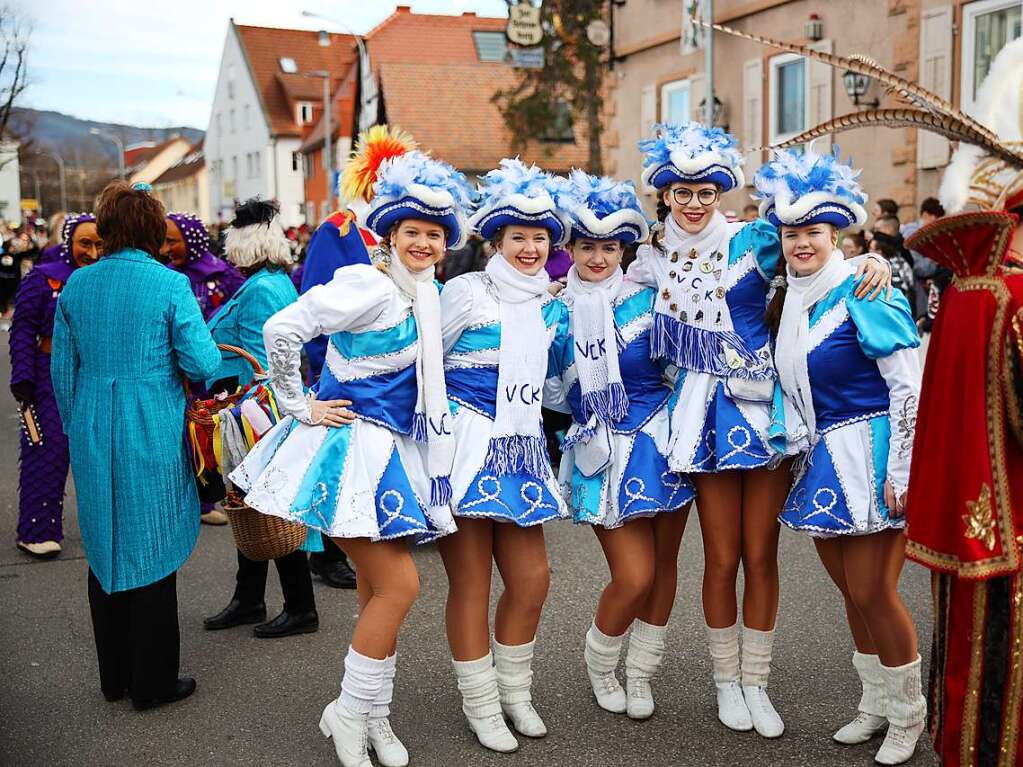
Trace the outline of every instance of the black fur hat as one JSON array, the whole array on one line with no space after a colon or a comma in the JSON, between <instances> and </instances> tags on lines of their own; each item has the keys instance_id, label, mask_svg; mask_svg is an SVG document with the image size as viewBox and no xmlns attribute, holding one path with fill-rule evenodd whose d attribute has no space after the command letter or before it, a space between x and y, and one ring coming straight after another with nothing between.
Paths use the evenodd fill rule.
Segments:
<instances>
[{"instance_id":1,"label":"black fur hat","mask_svg":"<svg viewBox=\"0 0 1023 767\"><path fill-rule=\"evenodd\" d=\"M244 202L235 209L235 216L230 226L236 229L260 224L269 225L279 213L280 207L278 203L274 201L265 200L255 197Z\"/></svg>"}]
</instances>

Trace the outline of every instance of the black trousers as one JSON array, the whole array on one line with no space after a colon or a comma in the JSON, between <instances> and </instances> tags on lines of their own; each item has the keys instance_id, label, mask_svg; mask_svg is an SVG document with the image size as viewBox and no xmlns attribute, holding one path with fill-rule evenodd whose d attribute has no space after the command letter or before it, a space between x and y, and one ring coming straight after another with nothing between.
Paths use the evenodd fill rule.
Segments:
<instances>
[{"instance_id":1,"label":"black trousers","mask_svg":"<svg viewBox=\"0 0 1023 767\"><path fill-rule=\"evenodd\" d=\"M154 583L135 589L107 594L90 568L88 576L88 592L99 667L101 690L109 696L119 695L126 690L134 701L145 701L171 694L178 680L180 653L180 641L176 589L176 572Z\"/></svg>"},{"instance_id":2,"label":"black trousers","mask_svg":"<svg viewBox=\"0 0 1023 767\"><path fill-rule=\"evenodd\" d=\"M310 554L310 559L317 559L329 562L347 561L346 556L331 538L321 533L320 533L323 546L323 552L314 552Z\"/></svg>"},{"instance_id":3,"label":"black trousers","mask_svg":"<svg viewBox=\"0 0 1023 767\"><path fill-rule=\"evenodd\" d=\"M289 613L302 613L315 610L315 602L311 577L306 552L299 550L274 560L279 576L284 599L284 610ZM269 562L250 560L239 551L236 589L233 597L245 605L263 603Z\"/></svg>"}]
</instances>

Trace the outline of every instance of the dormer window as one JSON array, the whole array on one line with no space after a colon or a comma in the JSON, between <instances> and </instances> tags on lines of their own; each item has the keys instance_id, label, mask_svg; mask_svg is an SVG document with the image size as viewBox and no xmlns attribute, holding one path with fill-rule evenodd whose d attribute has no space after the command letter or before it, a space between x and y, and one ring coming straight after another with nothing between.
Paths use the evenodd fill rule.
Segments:
<instances>
[{"instance_id":1,"label":"dormer window","mask_svg":"<svg viewBox=\"0 0 1023 767\"><path fill-rule=\"evenodd\" d=\"M293 74L297 73L298 69L297 65L294 59L289 57L281 57L279 60L281 71L288 74Z\"/></svg>"},{"instance_id":2,"label":"dormer window","mask_svg":"<svg viewBox=\"0 0 1023 767\"><path fill-rule=\"evenodd\" d=\"M299 102L296 106L296 121L298 125L305 125L311 123L313 120L313 104L309 102Z\"/></svg>"}]
</instances>

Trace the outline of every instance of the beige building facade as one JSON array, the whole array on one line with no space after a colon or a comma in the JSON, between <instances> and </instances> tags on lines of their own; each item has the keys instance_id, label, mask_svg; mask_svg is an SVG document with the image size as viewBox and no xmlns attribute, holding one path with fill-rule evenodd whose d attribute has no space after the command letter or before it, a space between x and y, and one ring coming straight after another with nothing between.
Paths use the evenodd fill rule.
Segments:
<instances>
[{"instance_id":1,"label":"beige building facade","mask_svg":"<svg viewBox=\"0 0 1023 767\"><path fill-rule=\"evenodd\" d=\"M968 110L993 58L1004 44L1019 36L1021 0L714 0L714 20L739 30L812 47L844 56L860 53ZM706 97L705 50L687 50L682 41L682 4L677 0L632 0L614 8L614 60L607 109L607 172L640 185L641 157L636 142L649 135L654 122L702 119L701 103ZM821 63L715 32L714 45L715 97L722 103L718 124L728 128L745 148L778 142L829 118L861 110L879 100L881 108L901 106L874 82L856 105L846 89L841 72ZM902 221L914 219L921 200L936 193L951 148L947 140L910 129L861 129L840 134L833 140L863 173L861 180L871 199L892 198L899 202ZM726 195L723 208L739 211L748 203L753 171L766 159L766 153L747 154L747 189ZM831 139L818 142L818 148L831 146ZM650 211L654 195L646 195Z\"/></svg>"}]
</instances>

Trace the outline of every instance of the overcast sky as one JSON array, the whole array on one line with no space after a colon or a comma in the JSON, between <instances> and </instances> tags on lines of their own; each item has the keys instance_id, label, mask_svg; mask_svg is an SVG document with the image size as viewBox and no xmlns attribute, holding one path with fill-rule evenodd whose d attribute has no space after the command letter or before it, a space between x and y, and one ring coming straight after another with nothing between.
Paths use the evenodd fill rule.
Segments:
<instances>
[{"instance_id":1,"label":"overcast sky","mask_svg":"<svg viewBox=\"0 0 1023 767\"><path fill-rule=\"evenodd\" d=\"M33 23L29 65L30 86L23 99L23 106L54 110L82 118L152 127L187 125L205 130L229 18L245 24L364 33L389 15L398 3L376 0L153 0L130 2L123 0L45 0L31 4L21 0ZM470 10L486 16L506 16L506 0L404 0L416 12L457 14ZM350 29L302 17L301 10L317 12L343 21Z\"/></svg>"}]
</instances>

